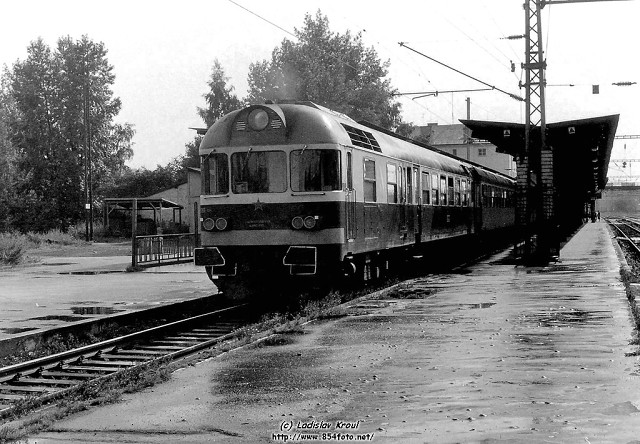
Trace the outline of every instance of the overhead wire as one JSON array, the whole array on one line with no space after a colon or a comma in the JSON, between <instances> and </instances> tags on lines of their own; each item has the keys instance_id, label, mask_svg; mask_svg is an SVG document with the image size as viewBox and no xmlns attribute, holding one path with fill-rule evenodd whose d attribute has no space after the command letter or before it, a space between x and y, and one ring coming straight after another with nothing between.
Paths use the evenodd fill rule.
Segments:
<instances>
[{"instance_id":1,"label":"overhead wire","mask_svg":"<svg viewBox=\"0 0 640 444\"><path fill-rule=\"evenodd\" d=\"M245 7L233 0L226 0L262 20L271 25L292 36L297 40L299 40L299 37L293 33L275 23L256 13ZM348 63L336 56L330 53L326 53L326 55L344 65L349 67L357 72L357 69Z\"/></svg>"}]
</instances>

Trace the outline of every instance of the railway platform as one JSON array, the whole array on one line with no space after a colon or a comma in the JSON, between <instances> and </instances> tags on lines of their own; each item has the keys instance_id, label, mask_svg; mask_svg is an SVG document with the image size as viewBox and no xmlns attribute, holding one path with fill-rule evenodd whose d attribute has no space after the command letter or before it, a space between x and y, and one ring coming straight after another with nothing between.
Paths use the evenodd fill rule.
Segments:
<instances>
[{"instance_id":1,"label":"railway platform","mask_svg":"<svg viewBox=\"0 0 640 444\"><path fill-rule=\"evenodd\" d=\"M45 257L38 263L21 267L0 269L0 349L2 341L18 340L27 336L85 321L89 322L100 318L208 296L217 292L202 268L189 263L150 268L140 272L131 273L126 271L131 264L131 256L94 256L90 257Z\"/></svg>"},{"instance_id":2,"label":"railway platform","mask_svg":"<svg viewBox=\"0 0 640 444\"><path fill-rule=\"evenodd\" d=\"M543 267L519 267L506 261L506 252L450 274L428 276L408 282L371 298L353 301L338 317L317 321L276 340L234 351L175 373L170 381L137 394L127 395L122 402L84 412L56 423L51 430L28 439L30 443L109 442L274 442L322 440L387 442L636 442L640 425L640 372L634 326L620 274L621 263L605 222L585 224L561 250L559 262Z\"/></svg>"}]
</instances>

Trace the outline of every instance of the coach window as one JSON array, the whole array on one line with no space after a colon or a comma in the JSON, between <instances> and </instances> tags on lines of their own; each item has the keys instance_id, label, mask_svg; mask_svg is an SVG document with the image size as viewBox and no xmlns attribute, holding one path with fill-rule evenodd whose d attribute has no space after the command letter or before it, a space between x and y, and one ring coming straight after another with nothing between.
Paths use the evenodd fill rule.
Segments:
<instances>
[{"instance_id":1,"label":"coach window","mask_svg":"<svg viewBox=\"0 0 640 444\"><path fill-rule=\"evenodd\" d=\"M448 205L452 206L455 204L454 183L454 178L452 177L448 177L447 187L448 197Z\"/></svg>"},{"instance_id":2,"label":"coach window","mask_svg":"<svg viewBox=\"0 0 640 444\"><path fill-rule=\"evenodd\" d=\"M432 205L439 205L439 178L437 174L433 174L431 175L432 181Z\"/></svg>"},{"instance_id":3,"label":"coach window","mask_svg":"<svg viewBox=\"0 0 640 444\"><path fill-rule=\"evenodd\" d=\"M455 196L455 205L457 206L461 206L462 202L461 195L461 181L458 177L455 180L454 190Z\"/></svg>"},{"instance_id":4,"label":"coach window","mask_svg":"<svg viewBox=\"0 0 640 444\"><path fill-rule=\"evenodd\" d=\"M370 159L364 159L364 198L365 202L376 202L376 186L375 165L375 161Z\"/></svg>"},{"instance_id":5,"label":"coach window","mask_svg":"<svg viewBox=\"0 0 640 444\"><path fill-rule=\"evenodd\" d=\"M464 178L461 181L461 188L462 202L462 206L467 207L469 203L468 196L467 186L467 182Z\"/></svg>"},{"instance_id":6,"label":"coach window","mask_svg":"<svg viewBox=\"0 0 640 444\"><path fill-rule=\"evenodd\" d=\"M421 192L419 184L419 169L414 167L412 170L412 179L413 187L414 191L413 204L419 204L420 200L420 192Z\"/></svg>"},{"instance_id":7,"label":"coach window","mask_svg":"<svg viewBox=\"0 0 640 444\"><path fill-rule=\"evenodd\" d=\"M431 183L430 176L428 172L422 172L422 204L425 205L430 205Z\"/></svg>"},{"instance_id":8,"label":"coach window","mask_svg":"<svg viewBox=\"0 0 640 444\"><path fill-rule=\"evenodd\" d=\"M331 191L340 190L341 186L340 181L340 152L336 150L301 149L292 151L290 156L291 178L291 187L292 191L303 192L310 191Z\"/></svg>"},{"instance_id":9,"label":"coach window","mask_svg":"<svg viewBox=\"0 0 640 444\"><path fill-rule=\"evenodd\" d=\"M203 194L218 195L227 194L229 191L229 175L228 158L227 154L221 153L211 153L204 157L202 165L202 175L204 179L203 188Z\"/></svg>"},{"instance_id":10,"label":"coach window","mask_svg":"<svg viewBox=\"0 0 640 444\"><path fill-rule=\"evenodd\" d=\"M447 180L446 176L442 175L440 177L440 205L444 206L447 205Z\"/></svg>"},{"instance_id":11,"label":"coach window","mask_svg":"<svg viewBox=\"0 0 640 444\"><path fill-rule=\"evenodd\" d=\"M392 164L387 164L387 187L388 203L398 203L398 193L397 174L396 165Z\"/></svg>"},{"instance_id":12,"label":"coach window","mask_svg":"<svg viewBox=\"0 0 640 444\"><path fill-rule=\"evenodd\" d=\"M253 152L250 151L233 153L231 157L231 168L233 188L233 192L237 194L254 193L273 193L286 191L286 155L284 151L267 151Z\"/></svg>"}]
</instances>

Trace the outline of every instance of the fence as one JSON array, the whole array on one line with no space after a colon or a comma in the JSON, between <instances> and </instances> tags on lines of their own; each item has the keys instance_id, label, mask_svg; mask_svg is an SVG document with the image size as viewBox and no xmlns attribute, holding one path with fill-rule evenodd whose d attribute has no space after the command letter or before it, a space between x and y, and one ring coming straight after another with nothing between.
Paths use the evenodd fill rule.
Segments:
<instances>
[{"instance_id":1,"label":"fence","mask_svg":"<svg viewBox=\"0 0 640 444\"><path fill-rule=\"evenodd\" d=\"M133 243L132 254L132 263L133 267L139 266L154 266L172 263L184 262L192 260L196 236L193 232L186 234L172 234L164 235L136 236Z\"/></svg>"}]
</instances>

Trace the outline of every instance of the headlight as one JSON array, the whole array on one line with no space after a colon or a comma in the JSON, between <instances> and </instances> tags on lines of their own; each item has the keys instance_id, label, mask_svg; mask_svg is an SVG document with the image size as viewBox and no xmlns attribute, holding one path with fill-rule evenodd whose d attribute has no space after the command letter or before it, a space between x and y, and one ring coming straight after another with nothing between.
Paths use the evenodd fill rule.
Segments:
<instances>
[{"instance_id":1,"label":"headlight","mask_svg":"<svg viewBox=\"0 0 640 444\"><path fill-rule=\"evenodd\" d=\"M215 226L218 230L222 231L226 229L228 225L228 223L226 219L224 218L218 218L215 222Z\"/></svg>"},{"instance_id":2,"label":"headlight","mask_svg":"<svg viewBox=\"0 0 640 444\"><path fill-rule=\"evenodd\" d=\"M293 218L291 223L293 228L297 230L301 229L303 227L304 223L304 222L302 218L303 217L297 216Z\"/></svg>"},{"instance_id":3,"label":"headlight","mask_svg":"<svg viewBox=\"0 0 640 444\"><path fill-rule=\"evenodd\" d=\"M269 123L269 119L268 115L266 111L262 109L255 109L249 113L248 119L248 123L250 128L255 131L260 131L266 128Z\"/></svg>"},{"instance_id":4,"label":"headlight","mask_svg":"<svg viewBox=\"0 0 640 444\"><path fill-rule=\"evenodd\" d=\"M313 229L316 225L316 218L313 216L307 216L304 220L304 224L305 228L309 229Z\"/></svg>"},{"instance_id":5,"label":"headlight","mask_svg":"<svg viewBox=\"0 0 640 444\"><path fill-rule=\"evenodd\" d=\"M214 229L215 227L215 221L211 218L207 218L203 221L202 225L205 230L210 231Z\"/></svg>"}]
</instances>

